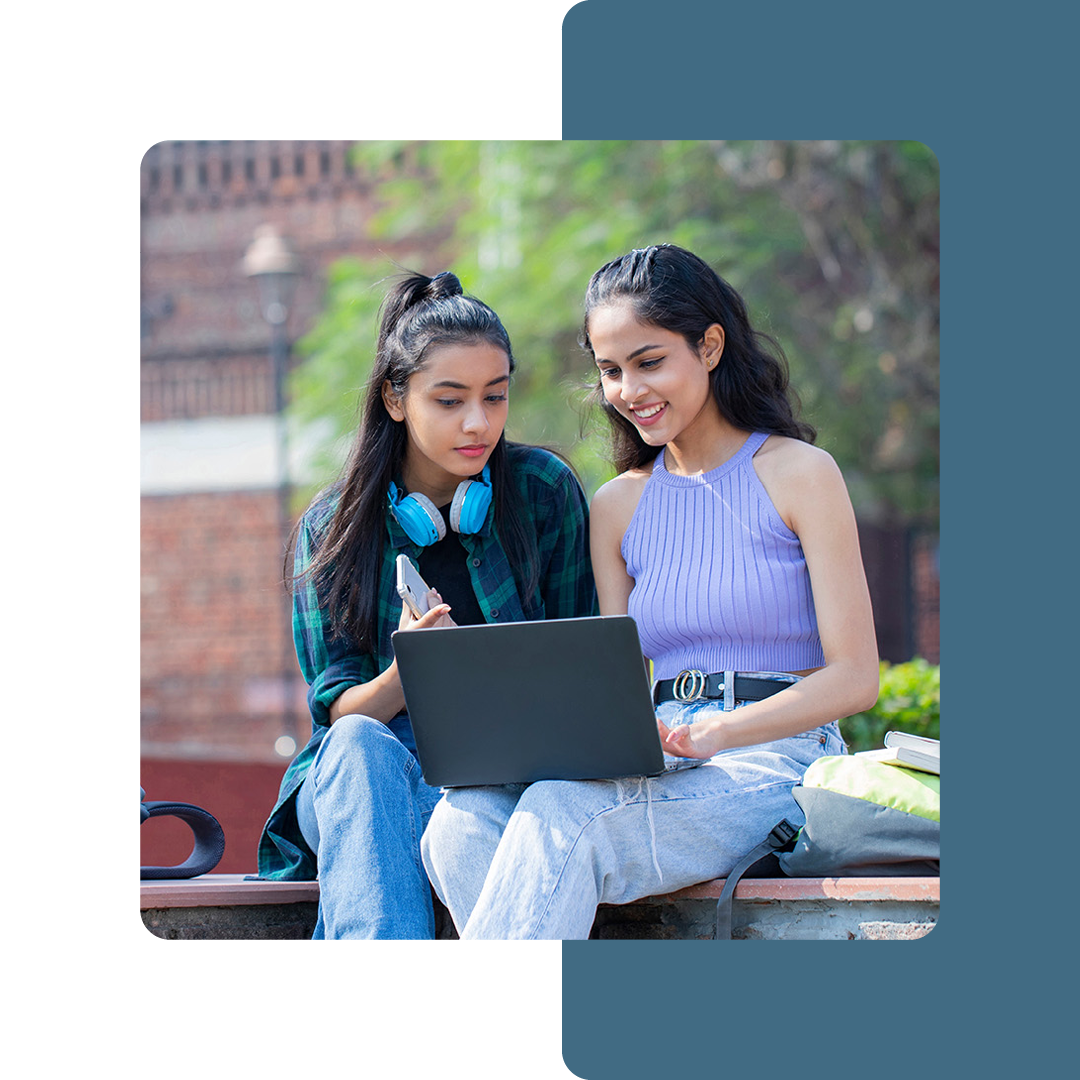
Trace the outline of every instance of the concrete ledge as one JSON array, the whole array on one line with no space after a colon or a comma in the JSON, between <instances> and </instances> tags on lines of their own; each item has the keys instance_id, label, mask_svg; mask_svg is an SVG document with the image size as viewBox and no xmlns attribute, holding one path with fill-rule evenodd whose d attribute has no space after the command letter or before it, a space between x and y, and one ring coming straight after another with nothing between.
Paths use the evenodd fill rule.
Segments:
<instances>
[{"instance_id":1,"label":"concrete ledge","mask_svg":"<svg viewBox=\"0 0 1080 1080\"><path fill-rule=\"evenodd\" d=\"M140 883L140 909L283 904L318 902L319 890L317 881L295 882L283 882L264 880L248 880L244 874L208 874L189 879L147 880Z\"/></svg>"},{"instance_id":2,"label":"concrete ledge","mask_svg":"<svg viewBox=\"0 0 1080 1080\"><path fill-rule=\"evenodd\" d=\"M828 897L824 896L789 898L740 895L741 884L732 903L732 935L734 939L785 940L909 940L925 936L936 924L939 911L937 899L902 900ZM715 898L684 899L679 893L661 897L649 897L624 906L600 906L590 937L597 939L640 939L711 940L715 925Z\"/></svg>"},{"instance_id":3,"label":"concrete ledge","mask_svg":"<svg viewBox=\"0 0 1080 1080\"><path fill-rule=\"evenodd\" d=\"M310 939L317 922L319 890L317 881L289 882L250 880L240 874L210 874L190 879L143 881L139 890L142 920L147 929L157 937L173 940L229 939ZM435 901L436 938L457 938L447 911Z\"/></svg>"},{"instance_id":4,"label":"concrete ledge","mask_svg":"<svg viewBox=\"0 0 1080 1080\"><path fill-rule=\"evenodd\" d=\"M923 936L935 926L939 913L940 878L797 878L746 878L735 888L731 929L736 939L909 940ZM212 874L192 879L141 882L142 922L155 936L171 939L239 939L310 938L317 916L318 882L246 881L244 875ZM591 935L595 939L710 939L713 931L716 901L725 882L721 879L622 905L600 905ZM436 902L436 934L439 939L457 938L445 909Z\"/></svg>"},{"instance_id":5,"label":"concrete ledge","mask_svg":"<svg viewBox=\"0 0 1080 1080\"><path fill-rule=\"evenodd\" d=\"M210 874L190 879L141 881L140 896L143 923L152 934L163 939L178 940L235 939L250 940L310 939L317 918L318 882L245 881L244 875Z\"/></svg>"},{"instance_id":6,"label":"concrete ledge","mask_svg":"<svg viewBox=\"0 0 1080 1080\"><path fill-rule=\"evenodd\" d=\"M806 900L884 901L939 902L941 880L937 877L892 877L794 878L744 878L735 888L734 899L791 901ZM649 899L660 901L669 900L718 900L725 883L723 879L717 879Z\"/></svg>"},{"instance_id":7,"label":"concrete ledge","mask_svg":"<svg viewBox=\"0 0 1080 1080\"><path fill-rule=\"evenodd\" d=\"M936 877L824 878L781 878L746 878L736 886L732 907L732 936L736 939L786 940L909 940L923 936L935 926L939 913L940 879ZM625 906L600 905L591 935L595 939L636 939L711 940L715 928L716 904L725 883L719 878L667 894L644 898Z\"/></svg>"}]
</instances>

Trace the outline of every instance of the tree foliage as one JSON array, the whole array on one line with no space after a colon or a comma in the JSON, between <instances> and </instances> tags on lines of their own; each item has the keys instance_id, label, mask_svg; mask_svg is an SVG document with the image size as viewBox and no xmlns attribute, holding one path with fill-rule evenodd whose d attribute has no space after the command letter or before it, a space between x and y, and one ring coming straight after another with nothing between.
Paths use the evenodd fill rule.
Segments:
<instances>
[{"instance_id":1,"label":"tree foliage","mask_svg":"<svg viewBox=\"0 0 1080 1080\"><path fill-rule=\"evenodd\" d=\"M857 509L863 518L936 524L938 460L938 181L936 160L922 144L897 142L496 142L364 143L355 147L355 167L374 183L377 207L369 228L378 257L344 259L331 267L324 312L297 348L304 359L293 378L294 411L305 421L333 417L338 437L355 426L354 401L371 365L383 279L404 267L432 273L449 268L498 312L509 330L519 364L512 395L510 436L559 448L571 457L591 491L610 476L603 426L591 424L583 399L594 374L578 342L585 285L596 267L631 248L667 240L688 247L706 259L743 294L756 324L783 344L806 415L844 471Z\"/></svg>"},{"instance_id":2,"label":"tree foliage","mask_svg":"<svg viewBox=\"0 0 1080 1080\"><path fill-rule=\"evenodd\" d=\"M853 752L881 748L886 732L896 730L936 739L940 738L940 667L929 663L923 658L917 657L905 663L893 664L882 661L880 667L880 690L877 702L871 710L844 719L842 723L843 733Z\"/></svg>"}]
</instances>

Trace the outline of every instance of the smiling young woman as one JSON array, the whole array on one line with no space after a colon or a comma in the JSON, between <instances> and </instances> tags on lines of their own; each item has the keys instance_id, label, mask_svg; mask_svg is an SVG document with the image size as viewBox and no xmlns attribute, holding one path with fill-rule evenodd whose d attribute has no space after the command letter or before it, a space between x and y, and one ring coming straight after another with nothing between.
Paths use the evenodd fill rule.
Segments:
<instances>
[{"instance_id":1,"label":"smiling young woman","mask_svg":"<svg viewBox=\"0 0 1080 1080\"><path fill-rule=\"evenodd\" d=\"M490 307L464 294L457 278L446 271L436 276L406 275L387 295L361 422L341 478L305 512L294 535L293 630L312 719L312 738L289 767L259 847L260 876L287 880L320 879L320 905L315 937L425 938L435 933L430 889L419 855L419 837L441 793L422 780L391 641L393 631L441 625L593 615L597 603L589 559L585 497L570 468L548 450L506 442L505 432L514 359L507 331ZM432 609L414 621L395 593L395 559L402 552L416 562L426 582L439 586Z\"/></svg>"},{"instance_id":2,"label":"smiling young woman","mask_svg":"<svg viewBox=\"0 0 1080 1080\"><path fill-rule=\"evenodd\" d=\"M685 471L704 471L695 458L706 464L715 459L718 444L728 435L718 404L710 390L709 376L723 352L724 331L717 323L706 328L699 348L692 347L682 335L660 327L642 324L629 301L617 301L596 310L589 324L604 401L632 426L644 444L657 447L669 445Z\"/></svg>"},{"instance_id":3,"label":"smiling young woman","mask_svg":"<svg viewBox=\"0 0 1080 1080\"><path fill-rule=\"evenodd\" d=\"M804 817L790 792L816 757L845 752L837 719L871 706L876 697L878 668L874 628L853 513L841 474L829 454L813 446L814 430L796 418L782 352L752 328L739 295L697 256L673 245L660 245L618 257L593 274L586 295L583 343L597 366L597 399L610 423L617 476L598 491L591 505L591 551L602 615L631 614L653 669L657 723L668 766L659 778L534 783L523 792L487 789L451 790L432 818L422 846L425 865L462 938L588 937L598 903L621 903L724 875L784 817L798 826Z\"/></svg>"}]
</instances>

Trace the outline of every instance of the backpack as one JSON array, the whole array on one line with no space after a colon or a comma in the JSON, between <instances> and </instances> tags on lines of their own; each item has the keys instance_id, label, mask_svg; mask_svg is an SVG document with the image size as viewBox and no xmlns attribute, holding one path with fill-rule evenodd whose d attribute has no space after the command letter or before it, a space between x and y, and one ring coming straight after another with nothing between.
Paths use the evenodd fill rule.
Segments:
<instances>
[{"instance_id":1,"label":"backpack","mask_svg":"<svg viewBox=\"0 0 1080 1080\"><path fill-rule=\"evenodd\" d=\"M717 905L716 940L731 939L731 904L736 885L743 876L777 876L777 872L793 877L884 876L940 876L940 775L871 760L859 754L821 757L809 766L800 785L791 791L807 820L798 830L786 818L777 824L763 842L742 857L728 876Z\"/></svg>"},{"instance_id":2,"label":"backpack","mask_svg":"<svg viewBox=\"0 0 1080 1080\"><path fill-rule=\"evenodd\" d=\"M141 880L184 879L208 873L216 867L223 856L225 845L224 833L217 819L209 812L195 805L170 801L146 801L144 791L140 787L140 825L151 817L164 816L174 816L185 822L191 829L194 835L193 851L183 863L173 866L141 866Z\"/></svg>"}]
</instances>

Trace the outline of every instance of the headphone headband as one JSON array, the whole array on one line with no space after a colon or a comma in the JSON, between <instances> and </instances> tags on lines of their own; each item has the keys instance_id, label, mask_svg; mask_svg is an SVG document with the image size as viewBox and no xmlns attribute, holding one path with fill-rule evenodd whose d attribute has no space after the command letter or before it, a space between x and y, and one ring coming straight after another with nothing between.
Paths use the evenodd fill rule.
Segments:
<instances>
[{"instance_id":1,"label":"headphone headband","mask_svg":"<svg viewBox=\"0 0 1080 1080\"><path fill-rule=\"evenodd\" d=\"M446 526L442 515L429 498L421 493L414 493L402 497L395 483L391 482L388 492L388 508L411 540L422 546L430 546L446 536ZM456 490L449 510L450 528L459 534L470 535L477 533L483 527L492 499L492 490L489 465L485 465L480 478L461 481Z\"/></svg>"}]
</instances>

